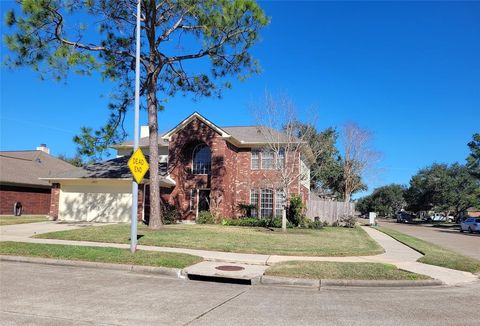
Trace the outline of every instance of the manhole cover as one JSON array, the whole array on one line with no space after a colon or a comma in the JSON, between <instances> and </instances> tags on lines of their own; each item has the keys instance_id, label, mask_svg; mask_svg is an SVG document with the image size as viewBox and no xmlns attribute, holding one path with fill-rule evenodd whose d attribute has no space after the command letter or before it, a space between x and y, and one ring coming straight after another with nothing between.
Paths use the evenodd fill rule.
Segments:
<instances>
[{"instance_id":1,"label":"manhole cover","mask_svg":"<svg viewBox=\"0 0 480 326\"><path fill-rule=\"evenodd\" d=\"M219 266L215 267L215 269L223 271L238 271L246 269L244 268L239 266L225 265L221 265L223 266Z\"/></svg>"}]
</instances>

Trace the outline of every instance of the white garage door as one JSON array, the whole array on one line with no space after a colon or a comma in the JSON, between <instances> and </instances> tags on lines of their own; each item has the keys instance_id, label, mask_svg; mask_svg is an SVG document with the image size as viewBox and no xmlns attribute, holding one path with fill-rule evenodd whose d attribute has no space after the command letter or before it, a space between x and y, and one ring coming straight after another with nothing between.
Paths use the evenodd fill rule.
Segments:
<instances>
[{"instance_id":1,"label":"white garage door","mask_svg":"<svg viewBox=\"0 0 480 326\"><path fill-rule=\"evenodd\" d=\"M62 185L59 200L59 219L67 221L111 222L126 222L130 221L131 207L132 198L131 193L131 184L128 182L120 182L119 180L118 184L100 185L101 184L79 185Z\"/></svg>"}]
</instances>

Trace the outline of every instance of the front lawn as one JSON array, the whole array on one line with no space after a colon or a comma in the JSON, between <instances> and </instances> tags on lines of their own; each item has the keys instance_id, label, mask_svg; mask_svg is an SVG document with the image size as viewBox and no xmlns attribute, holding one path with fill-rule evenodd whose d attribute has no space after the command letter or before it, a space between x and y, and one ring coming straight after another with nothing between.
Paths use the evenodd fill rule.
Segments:
<instances>
[{"instance_id":1,"label":"front lawn","mask_svg":"<svg viewBox=\"0 0 480 326\"><path fill-rule=\"evenodd\" d=\"M128 249L110 248L47 244L42 244L15 242L0 242L0 254L5 255L26 256L47 258L96 262L136 265L176 268L183 268L204 261L201 257L185 254L148 251L138 251L132 255Z\"/></svg>"},{"instance_id":2,"label":"front lawn","mask_svg":"<svg viewBox=\"0 0 480 326\"><path fill-rule=\"evenodd\" d=\"M46 216L34 215L28 215L16 216L6 215L4 216L0 216L0 226L5 225L21 224L28 223L32 223L48 221L48 219Z\"/></svg>"},{"instance_id":3,"label":"front lawn","mask_svg":"<svg viewBox=\"0 0 480 326\"><path fill-rule=\"evenodd\" d=\"M316 279L335 279L358 280L420 280L431 279L427 276L398 269L394 265L378 263L365 263L343 262L322 262L290 261L276 264L268 269L265 274L273 276Z\"/></svg>"},{"instance_id":4,"label":"front lawn","mask_svg":"<svg viewBox=\"0 0 480 326\"><path fill-rule=\"evenodd\" d=\"M143 225L139 226L139 244L144 245L199 249L230 252L264 254L320 256L352 256L373 255L382 253L383 249L360 228L327 227L320 230L304 229L289 229L286 234L278 230L272 231L265 228L236 227L217 225L179 225L166 225L160 230L152 231ZM37 235L36 238L42 238L119 243L129 243L130 227L127 223L122 225L110 225L98 227L88 227L80 229Z\"/></svg>"},{"instance_id":5,"label":"front lawn","mask_svg":"<svg viewBox=\"0 0 480 326\"><path fill-rule=\"evenodd\" d=\"M424 263L473 273L480 272L480 261L469 257L464 256L455 252L425 241L385 227L378 227L378 229L395 239L401 242L424 255L417 261Z\"/></svg>"}]
</instances>

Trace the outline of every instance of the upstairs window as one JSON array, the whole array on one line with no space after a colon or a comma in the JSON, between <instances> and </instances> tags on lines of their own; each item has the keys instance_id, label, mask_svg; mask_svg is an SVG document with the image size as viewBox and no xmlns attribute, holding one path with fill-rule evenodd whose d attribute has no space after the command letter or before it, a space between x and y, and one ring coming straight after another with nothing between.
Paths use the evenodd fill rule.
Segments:
<instances>
[{"instance_id":1,"label":"upstairs window","mask_svg":"<svg viewBox=\"0 0 480 326\"><path fill-rule=\"evenodd\" d=\"M265 149L261 150L257 149L252 149L251 154L251 169L253 170L264 169L268 170L275 169L283 169L285 166L285 151L282 147L277 153L270 149Z\"/></svg>"},{"instance_id":2,"label":"upstairs window","mask_svg":"<svg viewBox=\"0 0 480 326\"><path fill-rule=\"evenodd\" d=\"M269 150L266 150L262 152L262 158L261 163L262 169L273 169L274 167L274 154L273 152Z\"/></svg>"},{"instance_id":3,"label":"upstairs window","mask_svg":"<svg viewBox=\"0 0 480 326\"><path fill-rule=\"evenodd\" d=\"M209 147L205 144L201 144L196 147L193 152L193 156L192 169L193 174L204 175L211 175L211 152Z\"/></svg>"},{"instance_id":4,"label":"upstairs window","mask_svg":"<svg viewBox=\"0 0 480 326\"><path fill-rule=\"evenodd\" d=\"M277 163L276 167L279 169L283 169L285 165L285 150L282 148L278 151L277 156Z\"/></svg>"},{"instance_id":5,"label":"upstairs window","mask_svg":"<svg viewBox=\"0 0 480 326\"><path fill-rule=\"evenodd\" d=\"M257 150L252 150L251 155L251 169L259 169L260 167L260 152Z\"/></svg>"}]
</instances>

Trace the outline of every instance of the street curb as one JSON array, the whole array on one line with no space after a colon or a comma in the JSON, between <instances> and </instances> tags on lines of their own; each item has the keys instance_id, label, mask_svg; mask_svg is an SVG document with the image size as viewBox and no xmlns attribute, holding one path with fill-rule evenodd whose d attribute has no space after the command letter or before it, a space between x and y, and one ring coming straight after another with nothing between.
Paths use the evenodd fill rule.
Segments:
<instances>
[{"instance_id":1,"label":"street curb","mask_svg":"<svg viewBox=\"0 0 480 326\"><path fill-rule=\"evenodd\" d=\"M329 287L407 287L430 286L439 286L445 284L439 280L349 280L313 279L293 278L270 276L264 276L261 277L260 283L263 285L275 285L280 286L317 288L319 289Z\"/></svg>"},{"instance_id":2,"label":"street curb","mask_svg":"<svg viewBox=\"0 0 480 326\"><path fill-rule=\"evenodd\" d=\"M138 273L146 273L166 276L184 279L185 277L183 270L175 268L159 267L136 265L116 264L110 263L90 262L86 261L66 260L33 257L17 256L0 255L0 261L22 262L27 263L32 263L49 265L77 267L94 268L128 271Z\"/></svg>"},{"instance_id":3,"label":"street curb","mask_svg":"<svg viewBox=\"0 0 480 326\"><path fill-rule=\"evenodd\" d=\"M267 285L275 285L288 286L305 287L320 288L320 280L311 279L295 278L280 277L263 275L260 279L260 284Z\"/></svg>"},{"instance_id":4,"label":"street curb","mask_svg":"<svg viewBox=\"0 0 480 326\"><path fill-rule=\"evenodd\" d=\"M354 287L407 287L430 286L436 286L445 285L442 281L434 279L428 280L332 280L327 279L323 280L320 280L320 287L347 287L351 286Z\"/></svg>"},{"instance_id":5,"label":"street curb","mask_svg":"<svg viewBox=\"0 0 480 326\"><path fill-rule=\"evenodd\" d=\"M252 280L252 285L281 286L319 289L333 287L407 287L430 286L436 286L445 285L439 280L364 280L344 280L292 278L263 275L258 279ZM92 268L127 271L136 273L151 274L159 275L182 279L187 279L187 276L183 269L161 267L157 267L138 265L133 265L106 263L54 259L33 257L0 255L0 261L5 261L31 263L60 266Z\"/></svg>"}]
</instances>

